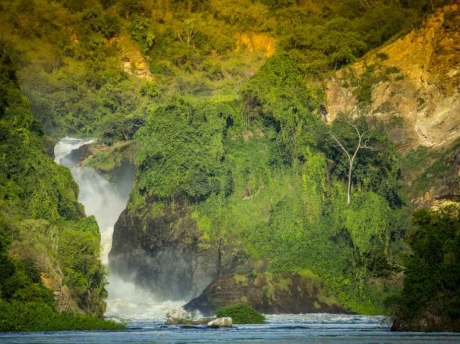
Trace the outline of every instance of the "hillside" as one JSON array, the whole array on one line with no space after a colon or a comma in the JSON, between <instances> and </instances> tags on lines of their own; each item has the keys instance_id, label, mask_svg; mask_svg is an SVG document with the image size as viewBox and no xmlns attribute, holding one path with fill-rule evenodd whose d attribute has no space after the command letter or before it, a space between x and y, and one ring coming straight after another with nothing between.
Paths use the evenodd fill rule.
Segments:
<instances>
[{"instance_id":1,"label":"hillside","mask_svg":"<svg viewBox=\"0 0 460 344\"><path fill-rule=\"evenodd\" d=\"M459 82L460 64L458 51L460 46L459 23L459 5L455 4L447 7L427 19L421 27L369 53L358 62L343 69L333 77L329 78L326 85L328 121L332 121L341 112L364 113L392 124L389 133L406 159L403 165L403 175L410 189L411 203L419 206L440 205L443 199L456 200L458 196L456 159L458 140L460 133L457 115L460 110Z\"/></svg>"},{"instance_id":2,"label":"hillside","mask_svg":"<svg viewBox=\"0 0 460 344\"><path fill-rule=\"evenodd\" d=\"M18 81L29 100L31 112L51 141L66 135L95 138L110 147L83 163L108 172L126 158L136 164L135 180L128 204L115 226L110 262L111 272L150 291L158 300L192 300L187 307L212 312L218 306L236 302L247 303L264 312L355 312L370 314L385 312L384 299L401 290L407 256L411 252L404 238L419 225L409 222L413 204L421 204L434 195L456 198L456 169L449 165L456 159L458 96L458 8L449 1L273 1L269 0L145 1L106 0L102 1L4 1L0 1L1 36L9 43L18 66ZM126 147L127 156L110 156L110 152L123 155L116 147ZM447 178L452 187L443 184Z\"/></svg>"},{"instance_id":3,"label":"hillside","mask_svg":"<svg viewBox=\"0 0 460 344\"><path fill-rule=\"evenodd\" d=\"M105 271L99 260L99 245L100 237L94 217L86 217L82 206L77 201L78 189L67 169L57 165L45 152L43 128L39 122L32 117L27 100L20 91L9 47L0 40L0 154L1 158L0 173L0 331L18 331L99 328L120 328L100 320L105 310ZM95 318L89 318L73 315L59 315L64 311L76 314L87 314Z\"/></svg>"},{"instance_id":4,"label":"hillside","mask_svg":"<svg viewBox=\"0 0 460 344\"><path fill-rule=\"evenodd\" d=\"M459 22L459 5L455 4L447 7L427 19L421 27L369 53L358 62L343 69L334 77L329 79L326 86L327 92L328 120L332 121L339 112L349 112L364 106L364 111L378 118L382 117L388 119L394 117L401 120L401 130L395 131L393 137L398 143L400 149L406 151L412 148L423 147L438 148L448 146L460 136L456 115L459 110L459 68L460 62L458 52L460 47Z\"/></svg>"},{"instance_id":5,"label":"hillside","mask_svg":"<svg viewBox=\"0 0 460 344\"><path fill-rule=\"evenodd\" d=\"M377 1L370 4L349 0L336 3L305 1L273 1L267 0L252 2L248 0L176 1L171 0L130 2L126 1L83 1L77 5L67 0L54 1L38 0L26 2L1 0L0 4L1 36L14 47L19 69L18 74L22 89L30 100L32 113L43 124L45 133L54 137L61 137L65 135L95 136L108 143L129 139L153 109L180 95L188 100L203 99L222 101L237 99L240 88L260 67L268 57L279 51L288 51L299 65L306 81L321 80L324 73L347 65L396 34L418 24L426 13L448 1Z\"/></svg>"}]
</instances>

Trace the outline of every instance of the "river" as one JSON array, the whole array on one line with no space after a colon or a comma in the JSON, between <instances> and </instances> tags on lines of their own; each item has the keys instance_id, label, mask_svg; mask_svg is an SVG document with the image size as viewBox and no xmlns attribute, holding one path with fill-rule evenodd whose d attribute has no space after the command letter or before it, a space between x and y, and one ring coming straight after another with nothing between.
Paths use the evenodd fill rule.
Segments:
<instances>
[{"instance_id":1,"label":"river","mask_svg":"<svg viewBox=\"0 0 460 344\"><path fill-rule=\"evenodd\" d=\"M289 343L444 343L460 343L460 334L438 333L396 333L390 331L390 322L384 316L339 315L327 314L269 315L264 325L236 325L232 328L215 330L200 326L189 328L180 326L164 325L166 314L176 310L186 302L157 302L154 296L139 288L129 281L122 281L110 275L108 288L109 294L106 316L115 320L125 322L129 328L124 331L77 331L18 333L0 333L0 344L26 343L151 343ZM107 264L107 254L110 249L114 223L126 205L128 195L119 192L119 188L109 183L94 170L80 167L71 159L69 153L84 144L92 142L67 138L62 140L56 148L56 162L69 167L80 189L79 201L85 206L86 214L96 216L101 232L103 252L101 259Z\"/></svg>"},{"instance_id":2,"label":"river","mask_svg":"<svg viewBox=\"0 0 460 344\"><path fill-rule=\"evenodd\" d=\"M460 334L442 333L404 333L390 332L388 323L384 317L371 317L356 315L306 314L302 315L269 315L266 323L262 325L236 325L232 328L226 329L208 329L204 327L186 328L179 326L165 325L159 320L131 320L127 323L130 329L123 331L49 332L0 334L0 343L4 344L23 343L70 343L74 344L93 343L144 343L155 344L166 343L170 344L191 343L233 343L237 344L248 343L319 343L324 344L353 343L389 343L393 344L402 343L437 343L441 344L460 343Z\"/></svg>"}]
</instances>

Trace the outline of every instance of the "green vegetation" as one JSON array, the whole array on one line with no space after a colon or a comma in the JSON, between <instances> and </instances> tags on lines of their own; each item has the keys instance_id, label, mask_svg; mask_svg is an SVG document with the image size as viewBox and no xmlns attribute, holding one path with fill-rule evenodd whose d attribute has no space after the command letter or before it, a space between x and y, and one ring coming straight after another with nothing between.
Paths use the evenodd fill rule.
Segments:
<instances>
[{"instance_id":1,"label":"green vegetation","mask_svg":"<svg viewBox=\"0 0 460 344\"><path fill-rule=\"evenodd\" d=\"M264 316L251 307L245 304L235 304L237 305L232 305L220 307L216 310L216 317L231 317L234 324L263 324L266 320Z\"/></svg>"},{"instance_id":2,"label":"green vegetation","mask_svg":"<svg viewBox=\"0 0 460 344\"><path fill-rule=\"evenodd\" d=\"M8 45L0 40L0 157L0 331L63 329L103 328L103 319L78 317L55 312L64 309L73 312L81 312L101 318L105 310L105 271L99 259L100 249L100 237L95 218L85 216L82 206L77 201L78 188L73 181L69 170L59 166L45 153L43 127L30 113L29 103L20 91ZM59 303L55 301L53 291L60 294ZM116 325L107 322L107 327L112 328Z\"/></svg>"},{"instance_id":3,"label":"green vegetation","mask_svg":"<svg viewBox=\"0 0 460 344\"><path fill-rule=\"evenodd\" d=\"M455 169L457 159L457 152L460 146L460 141L456 140L452 145L434 151L424 147L419 147L408 152L404 160L402 167L404 174L408 181L411 181L411 187L410 191L412 197L420 197L430 189L438 190L447 187L455 189L455 186L458 182L458 174Z\"/></svg>"},{"instance_id":4,"label":"green vegetation","mask_svg":"<svg viewBox=\"0 0 460 344\"><path fill-rule=\"evenodd\" d=\"M78 6L67 0L46 1L0 0L1 36L13 46L15 59L20 60L19 75L23 91L30 100L32 114L42 123L45 134L57 137L68 135L97 137L109 144L122 140L129 140L143 123L147 115L158 106L167 104L178 94L190 99L234 99L244 84L274 52L287 52L296 61L304 81L321 80L329 70L341 68L393 37L418 25L428 13L450 1L446 0L414 1L394 0L322 2L312 1L226 0L188 1L170 0L155 1L144 0L131 4L124 0L102 1L81 1Z\"/></svg>"},{"instance_id":5,"label":"green vegetation","mask_svg":"<svg viewBox=\"0 0 460 344\"><path fill-rule=\"evenodd\" d=\"M0 43L0 221L1 308L21 302L27 307L38 302L43 315L57 306L41 281L49 278L68 292L68 303L57 305L99 316L104 312L105 272L99 260L99 235L94 218L87 218L77 200L78 191L67 169L55 165L42 148L46 134L55 138L68 135L99 138L101 142L114 147L111 154L103 152L87 164L108 171L126 157L117 147L131 147L128 156L136 156L135 185L128 204L129 214L140 218L145 226L150 219L163 216L163 207L175 202L189 206L203 235L199 244L219 246L229 244L241 245L241 258L257 260L270 272L310 270L324 281L326 289L349 309L367 313L380 311L384 297L394 288L391 277L404 250L401 239L410 226L402 188L399 156L383 125L370 117L353 118L345 113L329 127L324 122L324 93L322 83L331 71L345 67L370 50L414 27L447 0L303 1L245 0L185 0L143 1L109 0L94 1L0 0L0 36L10 44ZM398 69L367 66L362 75L349 77L361 110L369 106L374 83L397 77ZM368 149L358 149L351 171L347 153L356 150L356 130L362 134ZM445 166L436 163L432 168L441 171ZM13 59L19 67L16 77Z\"/></svg>"},{"instance_id":6,"label":"green vegetation","mask_svg":"<svg viewBox=\"0 0 460 344\"><path fill-rule=\"evenodd\" d=\"M337 297L341 303L353 309L370 300L367 312L372 313L380 309L385 293L390 287L384 282L380 283L382 290L367 287L373 279L384 279L388 277L383 271L391 271L391 262L398 257L400 250L396 244L405 228L403 207L399 177L398 155L393 144L380 127L365 119L354 120L343 118L367 133L366 140L372 149L359 151L351 185L353 193L352 202L347 206L346 184L347 180L346 158L327 133L327 128L319 116L319 94L292 81L300 74L296 63L286 55L274 55L242 89L242 103L189 103L179 99L165 107L160 107L147 118L146 125L135 134L138 151L136 179L128 206L132 216L138 216L146 221L162 215L161 207L169 202L187 202L194 207L193 217L203 232L203 244L238 244L245 248L241 255L265 261L269 272L301 271L307 268L325 280L327 290ZM337 122L331 128L347 150L355 145L355 137ZM275 74L271 64L278 65L280 72ZM155 211L151 210L153 200Z\"/></svg>"},{"instance_id":7,"label":"green vegetation","mask_svg":"<svg viewBox=\"0 0 460 344\"><path fill-rule=\"evenodd\" d=\"M55 312L51 306L40 303L24 303L20 301L6 302L0 301L0 312L2 315L0 318L0 332L21 331L42 331L95 330L121 330L127 328L122 324L100 318L84 315L73 314L67 312L59 313Z\"/></svg>"},{"instance_id":8,"label":"green vegetation","mask_svg":"<svg viewBox=\"0 0 460 344\"><path fill-rule=\"evenodd\" d=\"M458 258L460 254L460 220L458 207L447 207L437 211L418 210L413 214L413 221L415 226L414 230L409 233L407 237L413 253L406 258L406 265L404 287L398 295L388 299L387 303L394 315L400 318L404 321L408 321L424 311L443 318L443 323L454 324L460 319L460 263Z\"/></svg>"}]
</instances>

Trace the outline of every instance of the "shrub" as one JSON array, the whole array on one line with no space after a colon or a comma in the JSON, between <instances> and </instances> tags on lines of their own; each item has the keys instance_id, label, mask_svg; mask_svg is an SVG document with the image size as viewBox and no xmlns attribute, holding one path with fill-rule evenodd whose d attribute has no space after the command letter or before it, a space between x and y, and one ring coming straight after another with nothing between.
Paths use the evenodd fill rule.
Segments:
<instances>
[{"instance_id":1,"label":"shrub","mask_svg":"<svg viewBox=\"0 0 460 344\"><path fill-rule=\"evenodd\" d=\"M6 302L0 300L0 332L33 331L41 331L86 330L122 330L127 327L123 324L117 323L113 321L86 315L73 314L64 312L60 313L55 312L50 306L40 302L29 302L25 303L16 301Z\"/></svg>"},{"instance_id":2,"label":"shrub","mask_svg":"<svg viewBox=\"0 0 460 344\"><path fill-rule=\"evenodd\" d=\"M217 317L231 317L234 324L261 324L265 322L265 317L260 313L248 305L244 304L236 304L227 306L219 307L216 312Z\"/></svg>"}]
</instances>

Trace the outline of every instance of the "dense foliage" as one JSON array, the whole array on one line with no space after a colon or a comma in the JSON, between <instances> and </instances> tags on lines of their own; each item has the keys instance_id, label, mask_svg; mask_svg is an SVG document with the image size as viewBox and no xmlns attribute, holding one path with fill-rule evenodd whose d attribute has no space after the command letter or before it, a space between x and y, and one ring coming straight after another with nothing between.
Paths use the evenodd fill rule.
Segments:
<instances>
[{"instance_id":1,"label":"dense foliage","mask_svg":"<svg viewBox=\"0 0 460 344\"><path fill-rule=\"evenodd\" d=\"M198 0L127 1L123 0L80 1L78 5L69 0L0 0L1 35L15 48L15 57L19 62L19 75L23 90L31 102L32 114L42 123L45 134L57 137L67 135L96 136L110 144L118 140L129 140L142 124L148 111L168 102L178 94L188 98L234 99L243 85L273 52L287 52L297 61L300 74L290 81L318 80L329 70L342 67L393 37L418 25L425 16L449 1L445 0L416 1L400 0L381 0L371 1L349 0L340 1ZM295 95L292 82L288 82L280 98L287 100ZM266 69L292 68L292 62L274 61ZM291 112L303 110L303 99L294 99ZM287 128L285 135L296 128ZM272 105L274 98L267 94Z\"/></svg>"},{"instance_id":2,"label":"dense foliage","mask_svg":"<svg viewBox=\"0 0 460 344\"><path fill-rule=\"evenodd\" d=\"M299 66L288 54L274 55L243 88L241 102L203 102L194 104L178 98L166 106L159 107L148 116L145 126L135 134L138 150L136 181L128 206L130 213L144 219L145 223L164 214L164 206L170 202L189 203L194 207L193 217L202 231L204 243L215 245L219 243L240 244L245 248L241 255L266 262L269 271L305 271L307 268L325 280L328 289L344 304L358 311L374 313L388 287L384 281L382 289L377 295L367 283L374 278L388 277L392 272L391 262L396 259L400 249L395 246L406 227L400 192L398 157L394 146L379 126L370 119L344 119L366 133L366 140L372 144L372 150L358 151L352 184L352 202L347 205L343 155L328 133L331 129L347 149L354 146L353 136L346 130L347 126L327 128L320 116L321 92L313 88L309 89L295 80L299 77Z\"/></svg>"},{"instance_id":3,"label":"dense foliage","mask_svg":"<svg viewBox=\"0 0 460 344\"><path fill-rule=\"evenodd\" d=\"M61 313L55 312L52 306L42 304L41 302L28 302L26 303L19 301L5 302L0 301L0 312L2 315L0 318L0 332L21 331L44 331L93 330L118 330L125 329L125 325L109 321L104 319L86 315L81 315L67 312Z\"/></svg>"},{"instance_id":4,"label":"dense foliage","mask_svg":"<svg viewBox=\"0 0 460 344\"><path fill-rule=\"evenodd\" d=\"M430 312L435 316L442 316L446 318L443 322L458 323L460 316L460 263L458 258L460 254L460 219L458 207L450 207L437 211L419 210L414 213L413 220L415 227L413 231L409 233L407 239L413 251L411 255L407 257L404 284L402 291L398 296L391 298L387 301L394 314L404 321L409 320L424 311Z\"/></svg>"},{"instance_id":5,"label":"dense foliage","mask_svg":"<svg viewBox=\"0 0 460 344\"><path fill-rule=\"evenodd\" d=\"M235 304L237 305L232 305L220 307L216 310L216 317L231 317L234 324L261 324L265 322L265 317L261 314L251 307L245 304Z\"/></svg>"},{"instance_id":6,"label":"dense foliage","mask_svg":"<svg viewBox=\"0 0 460 344\"><path fill-rule=\"evenodd\" d=\"M64 308L69 311L85 313L100 317L105 309L105 271L99 260L99 247L100 237L95 219L85 217L83 209L77 200L78 189L72 178L68 169L58 166L45 152L42 125L32 117L27 100L20 91L9 49L4 42L0 40L0 88L1 92L0 123L0 324L0 330L32 330L65 327L68 318L68 329L82 327L88 320L65 315L61 317L55 310ZM55 300L53 291L60 295L60 305ZM46 280L49 287L43 286Z\"/></svg>"},{"instance_id":7,"label":"dense foliage","mask_svg":"<svg viewBox=\"0 0 460 344\"><path fill-rule=\"evenodd\" d=\"M328 127L322 119L324 95L321 82L328 72L345 66L386 41L418 25L424 17L449 0L302 1L280 0L172 0L152 1L104 0L96 1L0 0L0 33L15 50L2 56L0 87L0 217L3 302L35 302L36 294L44 305L51 305L49 295L34 274L26 274L29 257L47 257L35 262L42 271L62 278L79 308L99 315L103 312L104 272L100 265L97 228L94 219L85 217L76 200L77 191L68 171L55 165L43 152L43 134L55 136L71 135L99 137L106 144L134 140L138 148L136 182L127 208L146 222L163 214L163 205L179 200L193 207L193 216L203 234L201 245L241 244L240 255L260 261L270 271L311 271L324 279L327 288L347 307L360 312L375 313L392 285L390 278L402 249L400 240L409 225L400 183L399 155L381 125L371 118L354 119L345 115ZM355 90L361 108L370 100L373 73L366 71ZM357 145L354 128L363 134L368 148L358 150L351 170L346 152L352 153ZM10 59L19 62L19 80L30 106L19 90ZM347 205L347 182L351 185L350 201Z\"/></svg>"}]
</instances>

